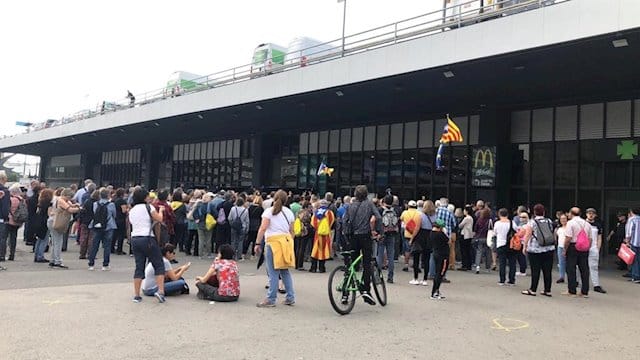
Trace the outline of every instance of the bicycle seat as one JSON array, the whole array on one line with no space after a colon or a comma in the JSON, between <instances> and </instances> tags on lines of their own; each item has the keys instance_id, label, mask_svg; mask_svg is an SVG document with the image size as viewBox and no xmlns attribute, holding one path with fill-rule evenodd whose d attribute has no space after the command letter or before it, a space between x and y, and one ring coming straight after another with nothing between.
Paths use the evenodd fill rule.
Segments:
<instances>
[{"instance_id":1,"label":"bicycle seat","mask_svg":"<svg viewBox=\"0 0 640 360\"><path fill-rule=\"evenodd\" d=\"M355 252L355 250L349 250L347 251L341 251L336 253L343 256L348 256L354 254Z\"/></svg>"}]
</instances>

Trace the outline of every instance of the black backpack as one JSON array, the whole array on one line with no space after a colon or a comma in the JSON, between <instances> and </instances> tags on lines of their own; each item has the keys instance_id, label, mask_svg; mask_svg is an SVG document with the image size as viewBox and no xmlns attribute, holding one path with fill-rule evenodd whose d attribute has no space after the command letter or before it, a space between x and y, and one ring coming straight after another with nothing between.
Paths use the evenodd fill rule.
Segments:
<instances>
[{"instance_id":1,"label":"black backpack","mask_svg":"<svg viewBox=\"0 0 640 360\"><path fill-rule=\"evenodd\" d=\"M230 225L233 230L238 233L242 233L243 224L241 219L242 213L243 215L246 210L245 208L240 214L238 214L238 210L236 207L236 216Z\"/></svg>"},{"instance_id":2,"label":"black backpack","mask_svg":"<svg viewBox=\"0 0 640 360\"><path fill-rule=\"evenodd\" d=\"M102 203L98 202L97 207L93 215L93 229L106 229L108 220L108 203Z\"/></svg>"}]
</instances>

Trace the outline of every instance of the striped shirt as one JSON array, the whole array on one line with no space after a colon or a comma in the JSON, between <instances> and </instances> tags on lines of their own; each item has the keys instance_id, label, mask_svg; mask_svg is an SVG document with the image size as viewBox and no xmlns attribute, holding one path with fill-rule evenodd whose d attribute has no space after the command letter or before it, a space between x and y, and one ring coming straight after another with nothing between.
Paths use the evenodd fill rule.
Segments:
<instances>
[{"instance_id":1,"label":"striped shirt","mask_svg":"<svg viewBox=\"0 0 640 360\"><path fill-rule=\"evenodd\" d=\"M629 239L630 245L636 247L640 247L640 215L635 215L627 221L625 234L625 238Z\"/></svg>"}]
</instances>

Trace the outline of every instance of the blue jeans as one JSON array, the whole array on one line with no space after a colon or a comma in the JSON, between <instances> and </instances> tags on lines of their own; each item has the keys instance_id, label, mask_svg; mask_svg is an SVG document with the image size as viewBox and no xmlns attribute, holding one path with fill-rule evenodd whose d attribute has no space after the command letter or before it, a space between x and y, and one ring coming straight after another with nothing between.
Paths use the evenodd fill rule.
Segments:
<instances>
[{"instance_id":1,"label":"blue jeans","mask_svg":"<svg viewBox=\"0 0 640 360\"><path fill-rule=\"evenodd\" d=\"M242 249L244 242L245 237L246 239L246 234L237 232L236 231L232 229L231 232L231 245L234 250L234 260L240 260L240 259L242 255Z\"/></svg>"},{"instance_id":2,"label":"blue jeans","mask_svg":"<svg viewBox=\"0 0 640 360\"><path fill-rule=\"evenodd\" d=\"M34 252L35 252L34 257L34 261L43 260L45 256L45 252L47 245L49 237L49 232L47 232L44 237L45 238L40 238L36 236L36 242Z\"/></svg>"},{"instance_id":3,"label":"blue jeans","mask_svg":"<svg viewBox=\"0 0 640 360\"><path fill-rule=\"evenodd\" d=\"M186 282L182 277L181 279L174 281L164 282L165 291L164 289L165 295L180 295L185 288ZM143 290L143 294L146 296L153 296L159 290L158 285L150 289Z\"/></svg>"},{"instance_id":4,"label":"blue jeans","mask_svg":"<svg viewBox=\"0 0 640 360\"><path fill-rule=\"evenodd\" d=\"M398 235L397 233L390 233L384 235L383 239L377 243L377 263L379 267L382 267L384 263L384 250L386 249L387 254L388 266L388 274L387 276L389 280L393 280L394 272L394 261L395 245L395 241Z\"/></svg>"},{"instance_id":5,"label":"blue jeans","mask_svg":"<svg viewBox=\"0 0 640 360\"><path fill-rule=\"evenodd\" d=\"M288 269L282 269L278 270L274 269L273 254L270 245L265 245L265 262L269 279L269 288L267 292L267 298L269 302L273 304L276 302L278 287L278 282L281 277L286 290L286 299L290 301L295 301L295 293L293 287L293 282L291 274Z\"/></svg>"},{"instance_id":6,"label":"blue jeans","mask_svg":"<svg viewBox=\"0 0 640 360\"><path fill-rule=\"evenodd\" d=\"M564 255L563 257L563 252L564 248L560 247L557 247L557 251L558 265L560 275L560 279L564 279L565 278L566 268L566 259Z\"/></svg>"},{"instance_id":7,"label":"blue jeans","mask_svg":"<svg viewBox=\"0 0 640 360\"><path fill-rule=\"evenodd\" d=\"M634 280L640 280L640 247L632 246L631 247L631 248L636 254L634 261L631 266L631 271L633 281Z\"/></svg>"},{"instance_id":8,"label":"blue jeans","mask_svg":"<svg viewBox=\"0 0 640 360\"><path fill-rule=\"evenodd\" d=\"M110 260L111 246L111 242L113 234L113 230L93 230L92 228L93 241L89 256L89 266L94 266L96 257L100 243L103 242L103 266L109 266Z\"/></svg>"}]
</instances>

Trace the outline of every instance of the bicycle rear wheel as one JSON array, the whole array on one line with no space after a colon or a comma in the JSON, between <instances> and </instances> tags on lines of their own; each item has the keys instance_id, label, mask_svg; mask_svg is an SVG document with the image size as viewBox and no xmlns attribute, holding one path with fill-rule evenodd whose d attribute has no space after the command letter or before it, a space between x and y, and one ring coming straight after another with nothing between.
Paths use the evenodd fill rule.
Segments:
<instances>
[{"instance_id":1,"label":"bicycle rear wheel","mask_svg":"<svg viewBox=\"0 0 640 360\"><path fill-rule=\"evenodd\" d=\"M347 290L350 286L349 279L346 266L342 265L336 268L330 273L328 281L328 293L331 304L333 308L338 314L343 315L349 314L354 307L356 298L356 292Z\"/></svg>"},{"instance_id":2,"label":"bicycle rear wheel","mask_svg":"<svg viewBox=\"0 0 640 360\"><path fill-rule=\"evenodd\" d=\"M384 279L383 274L379 266L372 264L373 268L372 283L376 297L378 300L381 306L385 306L387 303L387 296L386 285Z\"/></svg>"}]
</instances>

